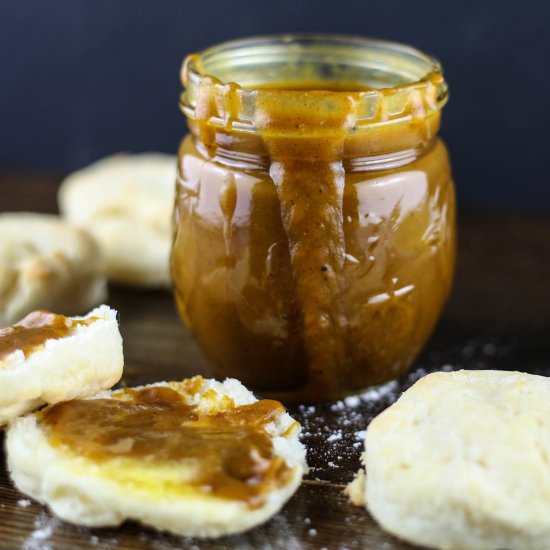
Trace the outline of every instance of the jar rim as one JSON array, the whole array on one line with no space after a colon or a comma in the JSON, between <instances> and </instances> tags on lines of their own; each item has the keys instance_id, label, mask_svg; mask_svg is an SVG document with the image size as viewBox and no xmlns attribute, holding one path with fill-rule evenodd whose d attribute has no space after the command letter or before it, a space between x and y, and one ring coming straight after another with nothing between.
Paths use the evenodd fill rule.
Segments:
<instances>
[{"instance_id":1,"label":"jar rim","mask_svg":"<svg viewBox=\"0 0 550 550\"><path fill-rule=\"evenodd\" d=\"M354 132L360 132L364 129L395 122L426 118L443 107L448 100L448 86L443 77L442 66L436 58L410 46L397 42L351 35L308 33L266 35L232 40L218 44L185 58L181 72L181 80L185 90L181 96L180 105L183 112L192 119L200 118L197 112L200 94L209 93L217 107L215 115L209 114L209 123L216 126L254 134L254 109L256 96L266 90L275 96L293 93L283 86L270 88L268 84L302 80L317 71L315 80L320 83L345 78L346 82L362 83L369 88L351 92L345 89L313 88L337 95L354 93L358 101L357 116ZM226 101L229 91L232 96L231 102Z\"/></svg>"}]
</instances>

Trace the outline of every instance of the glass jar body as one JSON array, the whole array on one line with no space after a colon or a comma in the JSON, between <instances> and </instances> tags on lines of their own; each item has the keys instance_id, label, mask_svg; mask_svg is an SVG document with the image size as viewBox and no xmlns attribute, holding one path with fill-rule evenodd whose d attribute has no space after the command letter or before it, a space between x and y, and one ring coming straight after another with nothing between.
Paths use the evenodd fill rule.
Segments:
<instances>
[{"instance_id":1,"label":"glass jar body","mask_svg":"<svg viewBox=\"0 0 550 550\"><path fill-rule=\"evenodd\" d=\"M338 379L328 390L312 395L307 383L312 368L304 344L304 324L299 300L296 296L291 257L293 253L282 221L279 195L268 165L227 161L208 155L197 136L189 135L183 140L179 154L179 172L175 210L175 233L172 254L172 273L177 306L183 318L221 377L235 377L263 395L272 395L288 401L320 401L336 399L395 378L407 370L430 336L451 288L455 250L455 198L447 152L442 140L433 137L412 160L398 167L377 169L353 159L346 160L342 210L344 249L342 304L345 315L345 357L334 368Z\"/></svg>"}]
</instances>

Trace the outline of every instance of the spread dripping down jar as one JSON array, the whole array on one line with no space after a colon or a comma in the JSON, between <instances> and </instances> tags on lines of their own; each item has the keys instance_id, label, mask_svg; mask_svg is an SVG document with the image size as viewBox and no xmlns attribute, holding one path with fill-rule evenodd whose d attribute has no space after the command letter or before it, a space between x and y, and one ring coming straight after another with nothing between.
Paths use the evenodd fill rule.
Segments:
<instances>
[{"instance_id":1,"label":"spread dripping down jar","mask_svg":"<svg viewBox=\"0 0 550 550\"><path fill-rule=\"evenodd\" d=\"M288 401L317 402L337 399L398 377L407 370L431 334L451 287L455 252L455 196L446 147L437 135L448 90L437 60L405 45L356 37L317 35L280 35L228 42L188 57L183 64L181 106L191 130L180 146L171 267L178 310L220 376L235 377L259 393Z\"/></svg>"}]
</instances>

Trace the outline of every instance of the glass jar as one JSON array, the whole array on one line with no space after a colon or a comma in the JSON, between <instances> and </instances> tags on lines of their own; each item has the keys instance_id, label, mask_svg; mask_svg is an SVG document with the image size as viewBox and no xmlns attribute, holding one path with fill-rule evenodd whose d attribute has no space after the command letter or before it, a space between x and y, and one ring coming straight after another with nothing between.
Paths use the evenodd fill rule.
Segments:
<instances>
[{"instance_id":1,"label":"glass jar","mask_svg":"<svg viewBox=\"0 0 550 550\"><path fill-rule=\"evenodd\" d=\"M423 347L433 329L451 288L455 247L455 198L446 147L437 136L447 89L438 61L405 45L363 38L325 35L284 35L246 39L222 44L187 58L182 69L183 93L180 101L191 131L180 146L171 266L175 296L180 314L220 376L235 377L257 392L289 401L316 402L337 399L404 374Z\"/></svg>"}]
</instances>

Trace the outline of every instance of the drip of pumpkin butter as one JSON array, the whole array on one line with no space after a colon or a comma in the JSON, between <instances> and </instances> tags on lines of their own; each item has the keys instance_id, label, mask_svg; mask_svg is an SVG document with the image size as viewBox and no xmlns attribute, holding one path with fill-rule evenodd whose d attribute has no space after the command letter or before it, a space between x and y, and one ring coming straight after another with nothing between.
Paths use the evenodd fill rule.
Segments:
<instances>
[{"instance_id":1,"label":"drip of pumpkin butter","mask_svg":"<svg viewBox=\"0 0 550 550\"><path fill-rule=\"evenodd\" d=\"M310 396L331 394L341 386L339 379L345 372L347 335L347 320L343 299L345 287L344 272L345 247L343 225L343 198L345 179L343 160L344 139L354 124L356 99L353 94L335 93L328 91L287 91L283 96L275 91L262 90L257 97L255 125L266 147L270 160L270 175L277 189L283 225L288 241L296 298L302 314L303 341L308 360L307 392Z\"/></svg>"}]
</instances>

